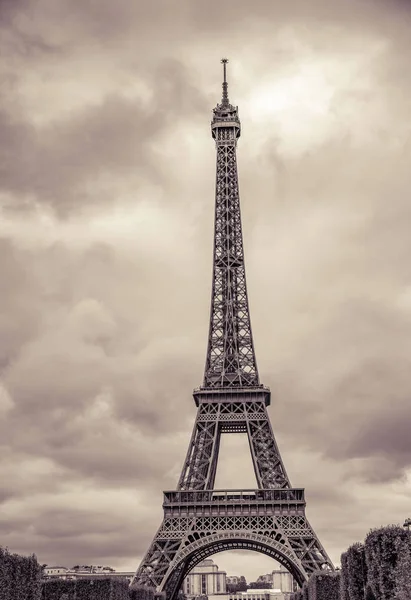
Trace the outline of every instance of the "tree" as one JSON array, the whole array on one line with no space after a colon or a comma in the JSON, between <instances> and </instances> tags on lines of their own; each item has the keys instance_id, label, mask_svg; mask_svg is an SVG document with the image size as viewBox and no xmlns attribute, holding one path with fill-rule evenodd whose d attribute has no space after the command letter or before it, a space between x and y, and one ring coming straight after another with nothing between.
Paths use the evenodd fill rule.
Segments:
<instances>
[{"instance_id":1,"label":"tree","mask_svg":"<svg viewBox=\"0 0 411 600\"><path fill-rule=\"evenodd\" d=\"M340 588L340 600L350 600L349 596L348 585L349 580L348 565L348 552L344 552L341 556L341 565Z\"/></svg>"},{"instance_id":2,"label":"tree","mask_svg":"<svg viewBox=\"0 0 411 600\"><path fill-rule=\"evenodd\" d=\"M239 581L236 583L227 583L227 592L230 593L235 594L242 591L247 591L248 585L247 587L247 582L244 576L240 576Z\"/></svg>"},{"instance_id":3,"label":"tree","mask_svg":"<svg viewBox=\"0 0 411 600\"><path fill-rule=\"evenodd\" d=\"M365 593L365 600L377 600L370 586L368 584Z\"/></svg>"},{"instance_id":4,"label":"tree","mask_svg":"<svg viewBox=\"0 0 411 600\"><path fill-rule=\"evenodd\" d=\"M0 598L10 600L39 600L41 591L41 568L35 556L36 555L26 556L21 556L17 554L10 554L7 548L0 547Z\"/></svg>"},{"instance_id":5,"label":"tree","mask_svg":"<svg viewBox=\"0 0 411 600\"><path fill-rule=\"evenodd\" d=\"M370 531L365 540L365 552L367 572L367 582L377 600L391 600L395 599L396 579L398 571L397 566L402 553L403 543L409 539L409 534L400 526L391 525Z\"/></svg>"},{"instance_id":6,"label":"tree","mask_svg":"<svg viewBox=\"0 0 411 600\"><path fill-rule=\"evenodd\" d=\"M256 582L250 582L250 583L248 587L252 589L268 589L272 587L271 584L264 582L258 581Z\"/></svg>"},{"instance_id":7,"label":"tree","mask_svg":"<svg viewBox=\"0 0 411 600\"><path fill-rule=\"evenodd\" d=\"M247 591L248 586L247 583L247 582L244 576L240 576L240 581L238 585L238 591Z\"/></svg>"},{"instance_id":8,"label":"tree","mask_svg":"<svg viewBox=\"0 0 411 600\"><path fill-rule=\"evenodd\" d=\"M302 594L304 600L308 597L311 600L340 600L341 571L324 571L320 570L312 574L308 582L303 585Z\"/></svg>"},{"instance_id":9,"label":"tree","mask_svg":"<svg viewBox=\"0 0 411 600\"><path fill-rule=\"evenodd\" d=\"M348 594L349 600L363 600L364 598L367 581L367 570L365 558L365 549L363 545L359 543L355 543L347 549L345 561L348 575Z\"/></svg>"},{"instance_id":10,"label":"tree","mask_svg":"<svg viewBox=\"0 0 411 600\"><path fill-rule=\"evenodd\" d=\"M395 588L395 600L409 600L411 597L411 536L409 533L406 540L399 544L398 551L398 560L395 572L396 587Z\"/></svg>"}]
</instances>

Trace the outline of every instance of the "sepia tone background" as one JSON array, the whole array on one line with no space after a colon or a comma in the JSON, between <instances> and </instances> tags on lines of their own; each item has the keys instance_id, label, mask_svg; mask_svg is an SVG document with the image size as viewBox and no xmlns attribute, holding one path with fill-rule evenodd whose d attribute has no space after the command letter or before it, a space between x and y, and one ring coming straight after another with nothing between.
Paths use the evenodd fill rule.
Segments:
<instances>
[{"instance_id":1,"label":"sepia tone background","mask_svg":"<svg viewBox=\"0 0 411 600\"><path fill-rule=\"evenodd\" d=\"M410 513L411 221L410 182L411 146L410 4L404 0L287 0L154 1L100 0L1 0L0 313L0 543L15 552L34 553L46 564L108 564L119 569L135 569L161 520L162 490L175 488L196 413L190 390L201 383L206 348L211 282L215 155L208 122L221 91L221 56L229 56L229 98L239 109L242 126L238 155L249 296L260 380L272 388L271 420L293 486L306 488L308 517L335 563L347 545L362 538L371 527L402 521ZM247 447L241 436L223 440L219 486L254 487ZM215 558L220 567L252 579L271 567L268 558L228 552Z\"/></svg>"}]
</instances>

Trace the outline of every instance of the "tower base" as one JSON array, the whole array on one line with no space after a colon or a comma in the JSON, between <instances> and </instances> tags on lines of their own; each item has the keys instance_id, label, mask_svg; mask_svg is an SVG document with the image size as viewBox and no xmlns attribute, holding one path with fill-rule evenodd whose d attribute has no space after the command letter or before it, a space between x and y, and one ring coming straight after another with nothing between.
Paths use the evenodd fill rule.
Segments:
<instances>
[{"instance_id":1,"label":"tower base","mask_svg":"<svg viewBox=\"0 0 411 600\"><path fill-rule=\"evenodd\" d=\"M132 583L151 586L166 593L167 600L175 599L186 575L200 562L216 552L239 549L256 551L270 556L284 566L301 586L315 570L333 568L331 563L305 515L304 489L285 489L170 491L164 492L164 519L147 553L137 571Z\"/></svg>"}]
</instances>

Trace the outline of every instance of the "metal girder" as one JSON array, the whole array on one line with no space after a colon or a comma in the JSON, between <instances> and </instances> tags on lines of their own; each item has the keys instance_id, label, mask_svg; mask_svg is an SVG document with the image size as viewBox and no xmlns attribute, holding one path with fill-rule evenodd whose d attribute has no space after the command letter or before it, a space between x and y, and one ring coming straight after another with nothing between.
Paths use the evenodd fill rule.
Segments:
<instances>
[{"instance_id":1,"label":"metal girder","mask_svg":"<svg viewBox=\"0 0 411 600\"><path fill-rule=\"evenodd\" d=\"M234 402L221 398L220 402L212 404L208 403L201 403L198 410L193 434L177 489L191 489L195 490L210 489L214 487L221 433L232 433L245 432L248 437L254 469L259 487L264 488L289 488L290 484L274 436L264 401L243 402L239 401ZM236 397L242 397L240 393Z\"/></svg>"},{"instance_id":2,"label":"metal girder","mask_svg":"<svg viewBox=\"0 0 411 600\"><path fill-rule=\"evenodd\" d=\"M204 387L255 386L259 384L259 380L252 335L246 283L237 168L236 147L241 128L237 109L224 100L215 110L212 129L217 151L215 221L213 275L212 294L208 345L204 381Z\"/></svg>"},{"instance_id":3,"label":"metal girder","mask_svg":"<svg viewBox=\"0 0 411 600\"><path fill-rule=\"evenodd\" d=\"M317 569L332 568L331 563L304 514L305 503L271 503L266 501L261 515L249 514L253 503L248 498L243 506L232 500L223 503L218 499L214 499L221 513L218 517L212 514L204 516L207 511L207 503L187 502L168 503L167 510L173 509L177 513L186 512L190 517L169 516L166 511L164 520L148 552L136 574L135 582L156 587L160 591L165 591L168 599L174 599L186 574L201 560L218 551L234 549L247 549L261 552L273 557L289 570L300 585ZM240 515L224 514L232 511L233 507L241 507L244 513ZM298 511L302 514L292 514Z\"/></svg>"}]
</instances>

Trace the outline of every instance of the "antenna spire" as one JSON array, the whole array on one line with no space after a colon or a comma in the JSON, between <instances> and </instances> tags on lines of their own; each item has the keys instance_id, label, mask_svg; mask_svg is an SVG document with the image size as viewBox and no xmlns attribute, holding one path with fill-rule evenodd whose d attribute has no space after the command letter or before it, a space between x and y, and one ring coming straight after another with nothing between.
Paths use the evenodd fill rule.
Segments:
<instances>
[{"instance_id":1,"label":"antenna spire","mask_svg":"<svg viewBox=\"0 0 411 600\"><path fill-rule=\"evenodd\" d=\"M224 77L222 86L223 90L222 97L222 103L225 107L229 104L228 95L228 86L226 78L226 66L228 62L228 58L224 58L220 60L223 65L223 71Z\"/></svg>"}]
</instances>

